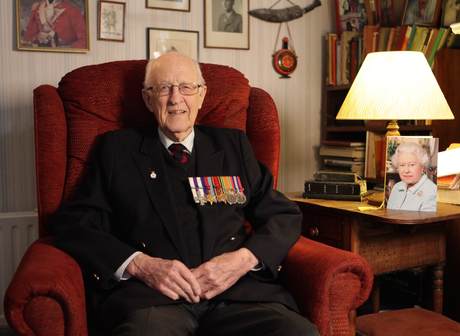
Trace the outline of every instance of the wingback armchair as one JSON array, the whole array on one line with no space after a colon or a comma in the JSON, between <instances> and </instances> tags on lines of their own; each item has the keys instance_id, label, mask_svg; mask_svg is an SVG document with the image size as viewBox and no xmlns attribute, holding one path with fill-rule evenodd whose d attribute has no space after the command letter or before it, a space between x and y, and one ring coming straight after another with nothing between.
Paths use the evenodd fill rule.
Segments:
<instances>
[{"instance_id":1,"label":"wingback armchair","mask_svg":"<svg viewBox=\"0 0 460 336\"><path fill-rule=\"evenodd\" d=\"M12 280L5 297L5 313L10 326L20 335L88 335L88 330L83 277L78 264L68 255L52 246L47 230L48 218L72 192L78 182L96 136L107 131L124 127L132 127L154 123L153 118L143 104L141 90L146 60L120 61L83 67L66 74L60 82L58 88L48 85L39 86L34 92L37 195L40 239L32 244L24 256ZM317 325L322 335L351 335L354 330L353 311L367 299L372 285L372 276L368 265L360 256L330 247L302 237L290 251L283 268L282 279L297 301L302 313ZM225 66L209 64L200 64L208 87L208 93L197 119L197 123L244 130L248 136L258 159L270 169L277 181L280 147L280 130L276 107L270 96L263 90L249 86L247 79L235 69Z\"/></svg>"}]
</instances>

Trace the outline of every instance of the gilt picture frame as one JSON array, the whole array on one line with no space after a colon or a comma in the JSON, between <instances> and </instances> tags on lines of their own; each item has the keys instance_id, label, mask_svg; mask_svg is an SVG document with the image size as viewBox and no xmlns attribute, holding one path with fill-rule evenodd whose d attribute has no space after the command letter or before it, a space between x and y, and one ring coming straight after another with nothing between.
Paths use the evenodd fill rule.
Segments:
<instances>
[{"instance_id":1,"label":"gilt picture frame","mask_svg":"<svg viewBox=\"0 0 460 336\"><path fill-rule=\"evenodd\" d=\"M177 51L199 62L199 32L191 30L182 30L168 29L149 27L147 30L147 59L154 59L169 51Z\"/></svg>"},{"instance_id":2,"label":"gilt picture frame","mask_svg":"<svg viewBox=\"0 0 460 336\"><path fill-rule=\"evenodd\" d=\"M432 27L437 25L439 18L442 0L406 0L405 4L405 8L402 23L402 25L416 25Z\"/></svg>"},{"instance_id":3,"label":"gilt picture frame","mask_svg":"<svg viewBox=\"0 0 460 336\"><path fill-rule=\"evenodd\" d=\"M124 37L125 25L125 10L126 4L123 2L110 1L100 0L98 4L98 28L97 39L102 40L120 42L124 42L125 36Z\"/></svg>"},{"instance_id":4,"label":"gilt picture frame","mask_svg":"<svg viewBox=\"0 0 460 336\"><path fill-rule=\"evenodd\" d=\"M88 0L56 1L52 2L36 0L16 0L16 50L28 51L66 52L77 53L83 53L88 52L90 47L89 30L89 25Z\"/></svg>"},{"instance_id":5,"label":"gilt picture frame","mask_svg":"<svg viewBox=\"0 0 460 336\"><path fill-rule=\"evenodd\" d=\"M204 0L204 48L239 49L248 50L250 46L249 43L249 17L248 13L249 7L249 0L221 1L223 0Z\"/></svg>"},{"instance_id":6,"label":"gilt picture frame","mask_svg":"<svg viewBox=\"0 0 460 336\"><path fill-rule=\"evenodd\" d=\"M166 10L179 11L190 12L190 1L192 0L146 0L146 8L157 9Z\"/></svg>"}]
</instances>

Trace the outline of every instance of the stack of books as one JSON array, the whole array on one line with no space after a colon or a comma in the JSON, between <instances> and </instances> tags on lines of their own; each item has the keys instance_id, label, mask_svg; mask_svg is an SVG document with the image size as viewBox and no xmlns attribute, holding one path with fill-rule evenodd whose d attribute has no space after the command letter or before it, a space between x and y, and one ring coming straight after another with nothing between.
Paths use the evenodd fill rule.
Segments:
<instances>
[{"instance_id":1,"label":"stack of books","mask_svg":"<svg viewBox=\"0 0 460 336\"><path fill-rule=\"evenodd\" d=\"M319 154L322 164L322 169L324 170L340 172L350 172L362 177L364 174L365 148L365 143L363 142L337 141L331 140L324 140L319 149Z\"/></svg>"},{"instance_id":2,"label":"stack of books","mask_svg":"<svg viewBox=\"0 0 460 336\"><path fill-rule=\"evenodd\" d=\"M319 150L319 154L322 162L321 169L314 173L313 179L305 181L304 188L304 198L312 198L346 200L360 201L367 191L366 183L362 178L364 170L365 146L365 142L356 142L337 140L323 140Z\"/></svg>"},{"instance_id":3,"label":"stack of books","mask_svg":"<svg viewBox=\"0 0 460 336\"><path fill-rule=\"evenodd\" d=\"M460 205L460 144L451 144L447 150L438 154L438 177L437 181L438 191L438 202L447 203Z\"/></svg>"}]
</instances>

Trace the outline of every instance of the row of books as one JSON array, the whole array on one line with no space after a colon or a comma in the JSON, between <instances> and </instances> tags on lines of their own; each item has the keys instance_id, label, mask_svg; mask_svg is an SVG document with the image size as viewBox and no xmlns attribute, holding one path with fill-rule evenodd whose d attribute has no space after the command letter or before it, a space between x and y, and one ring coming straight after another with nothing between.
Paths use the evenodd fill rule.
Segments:
<instances>
[{"instance_id":1,"label":"row of books","mask_svg":"<svg viewBox=\"0 0 460 336\"><path fill-rule=\"evenodd\" d=\"M322 169L330 171L345 172L355 173L360 176L364 176L365 146L365 142L354 142L342 141L324 140L319 149L319 154L322 164Z\"/></svg>"},{"instance_id":2,"label":"row of books","mask_svg":"<svg viewBox=\"0 0 460 336\"><path fill-rule=\"evenodd\" d=\"M433 66L437 51L444 47L450 47L455 41L454 36L449 28L434 28L418 26L381 27L377 25L365 25L363 32L347 31L343 31L340 36L335 33L328 33L326 36L327 50L328 55L327 82L328 85L348 85L353 81L367 53L378 51L386 51L405 50L420 51L424 53L430 66Z\"/></svg>"}]
</instances>

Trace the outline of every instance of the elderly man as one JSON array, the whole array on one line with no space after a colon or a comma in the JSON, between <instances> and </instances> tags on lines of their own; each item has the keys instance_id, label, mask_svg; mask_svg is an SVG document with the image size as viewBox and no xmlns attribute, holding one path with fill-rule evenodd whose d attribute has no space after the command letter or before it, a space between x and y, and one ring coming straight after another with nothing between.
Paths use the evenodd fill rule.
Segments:
<instances>
[{"instance_id":1,"label":"elderly man","mask_svg":"<svg viewBox=\"0 0 460 336\"><path fill-rule=\"evenodd\" d=\"M78 192L56 215L53 228L56 235L55 244L76 258L84 270L89 301L104 329L112 335L316 335L316 328L307 320L297 314L294 300L277 280L281 262L300 234L301 216L297 207L272 188L272 177L265 167L257 162L246 137L241 131L194 126L207 89L197 63L181 54L171 52L148 62L142 94L146 104L157 120L158 129L135 130L129 129L106 133L102 138ZM254 230L249 234L244 226L245 218L251 222Z\"/></svg>"}]
</instances>

